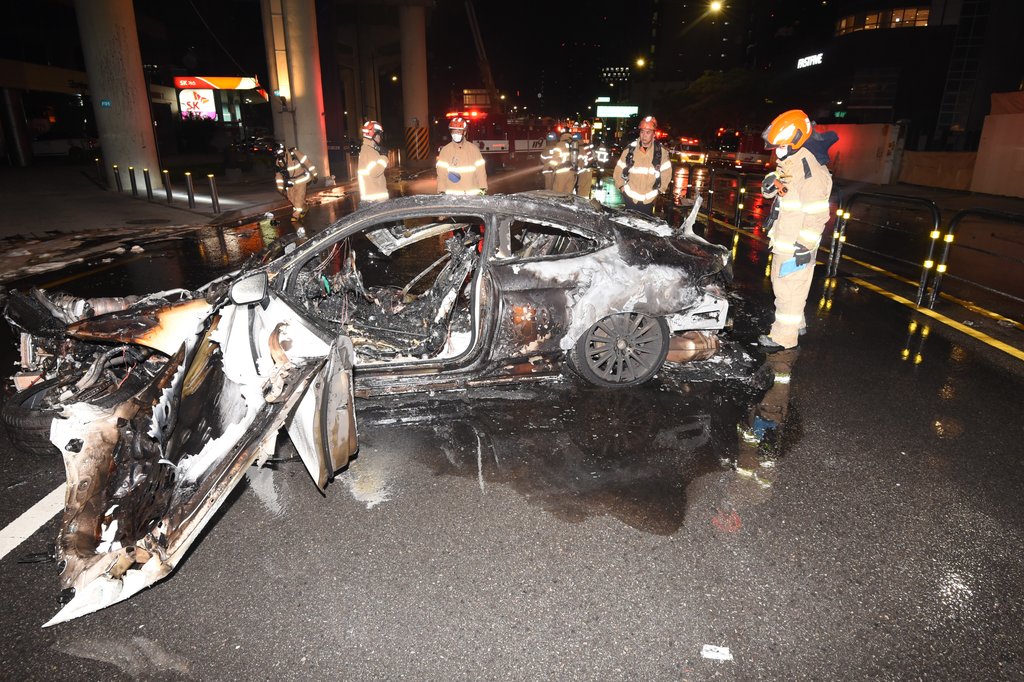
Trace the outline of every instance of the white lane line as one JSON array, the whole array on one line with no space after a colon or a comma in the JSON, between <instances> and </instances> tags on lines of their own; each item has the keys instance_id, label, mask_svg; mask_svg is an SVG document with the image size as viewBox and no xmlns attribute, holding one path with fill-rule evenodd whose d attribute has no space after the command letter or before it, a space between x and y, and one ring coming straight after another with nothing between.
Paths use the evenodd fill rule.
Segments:
<instances>
[{"instance_id":1,"label":"white lane line","mask_svg":"<svg viewBox=\"0 0 1024 682\"><path fill-rule=\"evenodd\" d=\"M62 484L0 531L0 560L4 557L45 524L64 508L66 484Z\"/></svg>"}]
</instances>

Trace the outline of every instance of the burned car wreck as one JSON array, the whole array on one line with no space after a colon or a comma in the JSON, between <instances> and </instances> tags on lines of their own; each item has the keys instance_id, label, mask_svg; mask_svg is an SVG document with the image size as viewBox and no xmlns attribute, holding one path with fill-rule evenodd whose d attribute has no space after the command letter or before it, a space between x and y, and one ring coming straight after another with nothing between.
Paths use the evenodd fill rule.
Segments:
<instances>
[{"instance_id":1,"label":"burned car wreck","mask_svg":"<svg viewBox=\"0 0 1024 682\"><path fill-rule=\"evenodd\" d=\"M674 340L709 349L728 318L725 286L731 274L728 250L659 221L607 209L575 197L532 192L484 197L416 196L389 201L350 214L275 260L217 280L195 291L176 290L140 297L81 299L44 291L12 292L4 314L20 335L21 370L14 378L18 391L4 407L2 416L16 445L38 452L61 452L67 475L66 505L56 547L63 607L48 624L60 623L121 601L169 574L251 465L263 465L274 452L279 432L285 432L321 491L357 451L355 397L458 388L559 377L565 364L590 384L613 389L643 384L659 371Z\"/></svg>"}]
</instances>

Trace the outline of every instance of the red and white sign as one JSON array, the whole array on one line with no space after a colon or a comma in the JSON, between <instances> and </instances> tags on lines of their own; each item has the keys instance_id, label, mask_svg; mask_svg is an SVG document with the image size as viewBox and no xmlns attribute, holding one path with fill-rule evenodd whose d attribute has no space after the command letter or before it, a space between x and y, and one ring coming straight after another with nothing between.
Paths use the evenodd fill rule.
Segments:
<instances>
[{"instance_id":1,"label":"red and white sign","mask_svg":"<svg viewBox=\"0 0 1024 682\"><path fill-rule=\"evenodd\" d=\"M180 89L210 89L233 90L247 90L260 88L259 83L255 77L214 77L180 76L174 78L175 88Z\"/></svg>"},{"instance_id":2,"label":"red and white sign","mask_svg":"<svg viewBox=\"0 0 1024 682\"><path fill-rule=\"evenodd\" d=\"M218 118L213 90L207 89L183 89L178 92L180 112L183 118L207 118L216 120Z\"/></svg>"}]
</instances>

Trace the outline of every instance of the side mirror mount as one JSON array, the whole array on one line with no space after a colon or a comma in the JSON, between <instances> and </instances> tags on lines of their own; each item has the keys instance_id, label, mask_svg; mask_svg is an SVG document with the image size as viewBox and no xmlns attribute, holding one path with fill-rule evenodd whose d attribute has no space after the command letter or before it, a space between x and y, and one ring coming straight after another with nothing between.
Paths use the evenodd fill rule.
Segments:
<instances>
[{"instance_id":1,"label":"side mirror mount","mask_svg":"<svg viewBox=\"0 0 1024 682\"><path fill-rule=\"evenodd\" d=\"M246 276L236 281L231 285L230 292L230 298L233 303L237 305L244 305L262 302L266 298L268 285L268 280L265 272L257 272Z\"/></svg>"}]
</instances>

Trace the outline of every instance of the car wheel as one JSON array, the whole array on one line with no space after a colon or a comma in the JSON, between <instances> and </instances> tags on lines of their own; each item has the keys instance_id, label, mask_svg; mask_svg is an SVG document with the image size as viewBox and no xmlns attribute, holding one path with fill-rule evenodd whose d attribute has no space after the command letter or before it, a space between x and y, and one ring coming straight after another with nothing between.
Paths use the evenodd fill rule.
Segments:
<instances>
[{"instance_id":1,"label":"car wheel","mask_svg":"<svg viewBox=\"0 0 1024 682\"><path fill-rule=\"evenodd\" d=\"M646 382L662 367L669 348L669 330L664 318L655 318L642 313L632 312L610 315L596 322L577 342L570 355L570 364L583 378L596 385L608 388L620 388L637 385Z\"/></svg>"},{"instance_id":2,"label":"car wheel","mask_svg":"<svg viewBox=\"0 0 1024 682\"><path fill-rule=\"evenodd\" d=\"M60 451L50 440L50 425L53 419L58 416L59 410L50 409L48 399L52 391L62 388L68 382L55 379L40 382L24 390L11 395L0 412L0 417L6 427L10 440L16 448L39 455L59 455Z\"/></svg>"}]
</instances>

